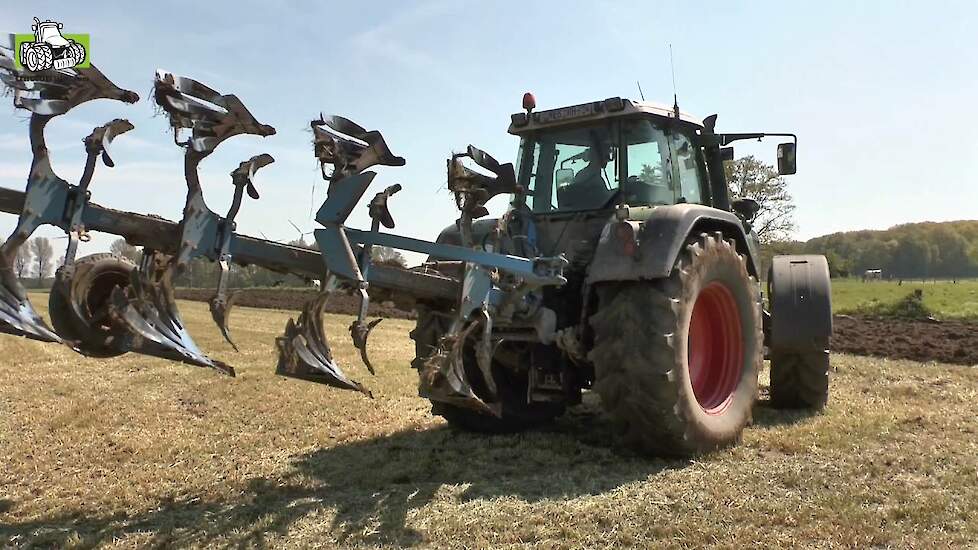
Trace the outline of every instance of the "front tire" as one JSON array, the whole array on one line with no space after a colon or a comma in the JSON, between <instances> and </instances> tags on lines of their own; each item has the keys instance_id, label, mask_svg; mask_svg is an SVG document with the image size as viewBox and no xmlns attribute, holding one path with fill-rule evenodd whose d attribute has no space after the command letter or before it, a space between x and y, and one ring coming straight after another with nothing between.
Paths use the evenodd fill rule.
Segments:
<instances>
[{"instance_id":1,"label":"front tire","mask_svg":"<svg viewBox=\"0 0 978 550\"><path fill-rule=\"evenodd\" d=\"M756 279L747 270L745 258L737 253L735 245L720 234L704 234L688 243L678 258L672 274L666 279L608 284L598 287L599 307L589 321L594 332L594 346L589 356L596 369L595 389L612 419L618 441L645 454L687 456L703 453L735 443L750 420L757 393L757 378L762 359L763 341L759 287Z\"/></svg>"},{"instance_id":2,"label":"front tire","mask_svg":"<svg viewBox=\"0 0 978 550\"><path fill-rule=\"evenodd\" d=\"M44 43L36 43L27 50L25 56L27 63L27 67L29 71L42 71L50 69L53 65L53 52L50 46Z\"/></svg>"}]
</instances>

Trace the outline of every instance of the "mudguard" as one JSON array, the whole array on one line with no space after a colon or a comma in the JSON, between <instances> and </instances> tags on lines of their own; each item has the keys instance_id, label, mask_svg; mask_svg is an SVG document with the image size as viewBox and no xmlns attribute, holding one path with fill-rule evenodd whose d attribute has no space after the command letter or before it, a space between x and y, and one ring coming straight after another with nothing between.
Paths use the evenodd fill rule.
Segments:
<instances>
[{"instance_id":1,"label":"mudguard","mask_svg":"<svg viewBox=\"0 0 978 550\"><path fill-rule=\"evenodd\" d=\"M807 352L827 349L832 330L831 299L831 290L828 266L825 256L815 255L774 256L768 277L768 289L771 312L769 349L773 352Z\"/></svg>"},{"instance_id":2,"label":"mudguard","mask_svg":"<svg viewBox=\"0 0 978 550\"><path fill-rule=\"evenodd\" d=\"M749 273L758 276L757 259L758 253L755 241L745 233L742 221L734 213L696 204L678 204L674 205L630 209L631 223L638 241L637 251L631 258L623 256L611 230L615 222L609 223L602 231L594 257L589 267L587 280L589 284L610 281L623 281L669 277L677 258L689 235L719 231L736 241L738 251L746 256Z\"/></svg>"}]
</instances>

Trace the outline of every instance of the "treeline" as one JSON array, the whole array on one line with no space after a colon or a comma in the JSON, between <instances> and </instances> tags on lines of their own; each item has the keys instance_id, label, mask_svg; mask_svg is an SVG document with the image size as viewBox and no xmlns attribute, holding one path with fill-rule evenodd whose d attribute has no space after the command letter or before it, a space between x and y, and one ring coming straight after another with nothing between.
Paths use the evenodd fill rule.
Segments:
<instances>
[{"instance_id":1,"label":"treeline","mask_svg":"<svg viewBox=\"0 0 978 550\"><path fill-rule=\"evenodd\" d=\"M858 276L871 269L882 269L884 278L961 278L978 276L978 221L930 222L898 225L886 230L867 230L837 233L814 238L806 242L792 242L772 243L764 253L768 258L773 254L824 254L827 259L833 277Z\"/></svg>"}]
</instances>

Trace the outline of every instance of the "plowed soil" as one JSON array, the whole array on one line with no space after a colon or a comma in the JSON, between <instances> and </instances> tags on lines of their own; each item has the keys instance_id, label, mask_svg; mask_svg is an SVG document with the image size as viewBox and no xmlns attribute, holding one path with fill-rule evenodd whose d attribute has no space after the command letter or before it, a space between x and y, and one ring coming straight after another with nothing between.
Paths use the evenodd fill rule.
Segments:
<instances>
[{"instance_id":1,"label":"plowed soil","mask_svg":"<svg viewBox=\"0 0 978 550\"><path fill-rule=\"evenodd\" d=\"M832 344L832 351L861 355L915 360L923 362L932 361L955 364L978 365L978 324L956 321L935 322L841 316L835 316Z\"/></svg>"},{"instance_id":2,"label":"plowed soil","mask_svg":"<svg viewBox=\"0 0 978 550\"><path fill-rule=\"evenodd\" d=\"M978 365L978 324L956 321L935 322L872 318L841 315L835 317L832 344L833 351L849 354L968 365ZM291 310L300 310L305 302L313 298L317 291L310 289L245 289L237 301L238 306ZM391 302L371 303L371 316L390 318L415 319L415 313L399 309ZM327 303L326 312L355 315L359 302L352 296L337 294ZM212 289L177 289L177 298L205 302L214 294Z\"/></svg>"}]
</instances>

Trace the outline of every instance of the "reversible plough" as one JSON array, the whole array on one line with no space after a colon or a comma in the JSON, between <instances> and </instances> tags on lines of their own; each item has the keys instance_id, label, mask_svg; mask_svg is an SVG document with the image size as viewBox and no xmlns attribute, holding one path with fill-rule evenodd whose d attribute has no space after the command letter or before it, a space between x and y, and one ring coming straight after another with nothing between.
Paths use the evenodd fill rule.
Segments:
<instances>
[{"instance_id":1,"label":"reversible plough","mask_svg":"<svg viewBox=\"0 0 978 550\"><path fill-rule=\"evenodd\" d=\"M510 319L526 311L519 304L532 290L563 283L564 257L521 257L476 249L472 245L472 220L485 214L485 202L499 193L513 193L517 185L512 164L501 164L474 146L449 160L449 186L462 213L458 221L463 240L458 244L440 244L380 232L395 227L388 203L401 186L389 186L368 202L372 225L368 232L347 228L344 223L375 178L371 166L404 166L405 160L392 153L380 132L367 130L340 116L321 116L311 122L314 153L329 184L328 197L315 217L322 227L314 232L318 251L237 234L234 222L245 197L260 198L253 180L257 171L275 161L268 153L251 157L230 173L235 195L225 216L207 206L197 167L225 140L236 135L273 136L276 129L259 122L235 95L224 95L195 80L158 70L151 98L169 120L176 145L183 148L187 194L181 221L109 209L90 201L96 165L115 166L109 150L113 141L134 127L121 118L95 129L84 141L88 161L77 185L60 178L52 169L45 141L46 123L88 101L101 98L135 104L139 95L115 85L95 67L26 72L15 66L11 49L0 49L0 79L13 96L14 107L30 112L30 141L33 159L25 193L0 187L0 211L20 215L15 231L0 247L0 332L63 345L86 356L105 357L134 352L209 368L234 376L233 367L202 352L188 333L174 300L174 280L198 257L219 263L220 273L209 309L223 336L233 345L228 319L237 294L228 288L230 264L255 265L321 282L320 290L276 341L279 374L370 394L367 387L349 377L333 358L324 329L323 311L332 293L352 292L361 300L358 315L349 330L367 368L373 372L367 353L368 336L380 319L368 320L371 288L382 288L431 303L455 303L450 326L422 371L421 394L472 409L498 414L496 407L475 395L462 365L462 343L476 333L478 365L491 382L492 322L500 315ZM51 297L53 329L37 314L13 268L17 252L40 225L60 227L68 236L68 248ZM115 234L144 251L139 265L128 265L116 256L109 264L75 258L79 242L87 241L89 230ZM421 269L409 270L371 263L372 246L386 246L428 254L440 260ZM528 318L526 329L552 337L546 319ZM438 270L439 262L455 270Z\"/></svg>"}]
</instances>

